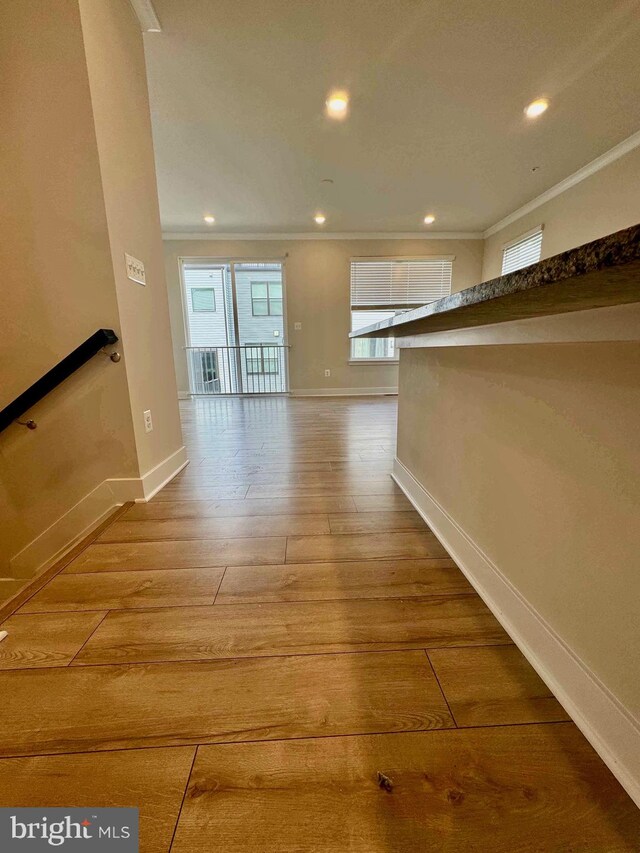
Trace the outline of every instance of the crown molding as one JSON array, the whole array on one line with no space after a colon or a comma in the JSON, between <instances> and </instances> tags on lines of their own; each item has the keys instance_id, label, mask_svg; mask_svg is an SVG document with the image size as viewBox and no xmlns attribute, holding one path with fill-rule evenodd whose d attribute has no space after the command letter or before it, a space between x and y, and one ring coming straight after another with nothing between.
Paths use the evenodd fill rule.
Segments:
<instances>
[{"instance_id":1,"label":"crown molding","mask_svg":"<svg viewBox=\"0 0 640 853\"><path fill-rule=\"evenodd\" d=\"M215 241L245 240L257 241L262 240L271 241L314 240L465 240L478 240L483 239L483 232L432 232L428 233L420 232L322 232L267 233L177 232L163 232L163 240L192 240Z\"/></svg>"},{"instance_id":2,"label":"crown molding","mask_svg":"<svg viewBox=\"0 0 640 853\"><path fill-rule=\"evenodd\" d=\"M163 233L163 240L242 241L360 240L473 240L486 239L551 200L640 146L640 131L638 131L510 214L497 222L483 232L452 231L448 232L307 232L262 233L258 232L182 232L168 231ZM153 9L150 0L130 0L137 12L139 5Z\"/></svg>"},{"instance_id":3,"label":"crown molding","mask_svg":"<svg viewBox=\"0 0 640 853\"><path fill-rule=\"evenodd\" d=\"M485 230L482 236L486 239L539 207L602 169L633 150L640 145L640 130L593 160L546 191Z\"/></svg>"},{"instance_id":4,"label":"crown molding","mask_svg":"<svg viewBox=\"0 0 640 853\"><path fill-rule=\"evenodd\" d=\"M130 0L131 5L139 20L143 32L161 32L162 28L155 10L153 6L152 0Z\"/></svg>"}]
</instances>

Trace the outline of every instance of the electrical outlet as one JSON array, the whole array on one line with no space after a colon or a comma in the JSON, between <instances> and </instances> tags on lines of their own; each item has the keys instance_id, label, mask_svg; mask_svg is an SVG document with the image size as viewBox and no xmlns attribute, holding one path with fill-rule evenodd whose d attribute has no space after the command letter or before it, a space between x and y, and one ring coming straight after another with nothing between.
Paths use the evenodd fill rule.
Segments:
<instances>
[{"instance_id":1,"label":"electrical outlet","mask_svg":"<svg viewBox=\"0 0 640 853\"><path fill-rule=\"evenodd\" d=\"M298 331L302 329L302 323L300 322L295 322L294 325L294 330Z\"/></svg>"},{"instance_id":2,"label":"electrical outlet","mask_svg":"<svg viewBox=\"0 0 640 853\"><path fill-rule=\"evenodd\" d=\"M325 369L324 374L325 377L330 377L331 375L331 370L329 369Z\"/></svg>"},{"instance_id":3,"label":"electrical outlet","mask_svg":"<svg viewBox=\"0 0 640 853\"><path fill-rule=\"evenodd\" d=\"M151 410L145 410L143 413L145 432L150 433L153 429L152 417Z\"/></svg>"}]
</instances>

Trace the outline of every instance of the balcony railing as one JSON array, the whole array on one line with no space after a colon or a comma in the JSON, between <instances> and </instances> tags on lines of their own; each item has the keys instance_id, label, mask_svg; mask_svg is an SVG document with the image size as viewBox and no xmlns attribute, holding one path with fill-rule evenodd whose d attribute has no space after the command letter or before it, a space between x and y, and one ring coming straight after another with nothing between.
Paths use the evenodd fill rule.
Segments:
<instances>
[{"instance_id":1,"label":"balcony railing","mask_svg":"<svg viewBox=\"0 0 640 853\"><path fill-rule=\"evenodd\" d=\"M289 391L288 374L288 346L280 345L258 344L254 345L205 347L186 347L191 395L260 394L285 393Z\"/></svg>"}]
</instances>

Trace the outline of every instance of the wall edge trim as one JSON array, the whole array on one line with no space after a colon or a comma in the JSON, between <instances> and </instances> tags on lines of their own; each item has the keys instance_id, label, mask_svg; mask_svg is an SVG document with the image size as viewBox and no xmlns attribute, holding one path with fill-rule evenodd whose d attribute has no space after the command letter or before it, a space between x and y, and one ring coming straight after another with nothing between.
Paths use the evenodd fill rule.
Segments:
<instances>
[{"instance_id":1,"label":"wall edge trim","mask_svg":"<svg viewBox=\"0 0 640 853\"><path fill-rule=\"evenodd\" d=\"M490 559L438 502L415 478L396 456L392 477L415 508L449 553L470 582L521 651L566 710L587 739L635 803L640 807L640 723L554 631L537 611L513 586Z\"/></svg>"},{"instance_id":2,"label":"wall edge trim","mask_svg":"<svg viewBox=\"0 0 640 853\"><path fill-rule=\"evenodd\" d=\"M186 448L182 446L140 478L120 478L106 479L87 494L10 559L9 564L12 577L26 579L44 571L102 523L115 508L129 501L147 502L188 464Z\"/></svg>"},{"instance_id":3,"label":"wall edge trim","mask_svg":"<svg viewBox=\"0 0 640 853\"><path fill-rule=\"evenodd\" d=\"M185 232L163 231L162 239L166 241L196 240L207 241L263 241L330 240L336 241L353 240L421 240L425 241L436 240L483 240L483 231L463 232L452 231L448 232L330 232L285 232L281 233L273 232L246 232Z\"/></svg>"},{"instance_id":4,"label":"wall edge trim","mask_svg":"<svg viewBox=\"0 0 640 853\"><path fill-rule=\"evenodd\" d=\"M143 475L141 479L142 488L144 497L136 500L148 501L189 464L186 447L183 445L177 450L160 463Z\"/></svg>"},{"instance_id":5,"label":"wall edge trim","mask_svg":"<svg viewBox=\"0 0 640 853\"><path fill-rule=\"evenodd\" d=\"M370 396L397 395L398 391L397 385L389 387L342 388L324 389L295 389L290 391L290 396L295 397L307 397L311 396L318 397L351 396Z\"/></svg>"},{"instance_id":6,"label":"wall edge trim","mask_svg":"<svg viewBox=\"0 0 640 853\"><path fill-rule=\"evenodd\" d=\"M29 578L45 570L100 525L113 510L126 500L119 500L111 486L111 481L104 480L25 546L9 560L9 564L12 575L17 578Z\"/></svg>"},{"instance_id":7,"label":"wall edge trim","mask_svg":"<svg viewBox=\"0 0 640 853\"><path fill-rule=\"evenodd\" d=\"M565 178L488 228L483 233L483 238L486 239L571 188L633 150L640 145L640 130L627 138Z\"/></svg>"}]
</instances>

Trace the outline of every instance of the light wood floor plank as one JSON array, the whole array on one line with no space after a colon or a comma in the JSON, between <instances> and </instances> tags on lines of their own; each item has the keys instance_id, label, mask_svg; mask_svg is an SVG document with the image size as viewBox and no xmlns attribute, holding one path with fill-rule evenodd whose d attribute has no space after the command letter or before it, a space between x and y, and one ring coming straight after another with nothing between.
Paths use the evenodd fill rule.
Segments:
<instances>
[{"instance_id":1,"label":"light wood floor plank","mask_svg":"<svg viewBox=\"0 0 640 853\"><path fill-rule=\"evenodd\" d=\"M222 462L203 462L186 470L194 473L196 468L203 473L218 474L238 474L287 473L324 472L335 471L330 462L292 462L283 462L285 461L245 463L244 457L236 458Z\"/></svg>"},{"instance_id":2,"label":"light wood floor plank","mask_svg":"<svg viewBox=\"0 0 640 853\"><path fill-rule=\"evenodd\" d=\"M354 495L365 494L395 494L400 493L399 488L391 478L360 480L353 479L348 482L338 483L326 483L320 482L314 485L309 484L273 485L251 485L247 493L247 498L276 498L322 496Z\"/></svg>"},{"instance_id":3,"label":"light wood floor plank","mask_svg":"<svg viewBox=\"0 0 640 853\"><path fill-rule=\"evenodd\" d=\"M640 814L572 723L376 736L200 747L171 853L206 853L217 848L229 853L297 851L367 853L561 853L636 853L640 834ZM379 771L391 780L391 791L384 790L378 783Z\"/></svg>"},{"instance_id":4,"label":"light wood floor plank","mask_svg":"<svg viewBox=\"0 0 640 853\"><path fill-rule=\"evenodd\" d=\"M227 485L215 487L191 488L187 488L179 489L175 488L170 490L168 486L163 489L152 498L152 501L160 502L166 500L206 500L211 501L232 498L243 499L246 495L249 487L245 484L239 484L237 485Z\"/></svg>"},{"instance_id":5,"label":"light wood floor plank","mask_svg":"<svg viewBox=\"0 0 640 853\"><path fill-rule=\"evenodd\" d=\"M196 569L169 569L128 572L96 572L84 574L60 574L23 606L19 613L31 613L59 611L103 610L137 608L153 608L169 606L212 605L225 568L200 568Z\"/></svg>"},{"instance_id":6,"label":"light wood floor plank","mask_svg":"<svg viewBox=\"0 0 640 853\"><path fill-rule=\"evenodd\" d=\"M252 538L125 543L104 543L92 545L64 569L65 574L106 571L131 571L172 568L191 568L254 564L277 564L284 561L286 539L279 537L267 538Z\"/></svg>"},{"instance_id":7,"label":"light wood floor plank","mask_svg":"<svg viewBox=\"0 0 640 853\"><path fill-rule=\"evenodd\" d=\"M570 719L567 714L515 645L496 648L441 649L429 651L429 657L456 720L459 726L499 725L520 723L554 721Z\"/></svg>"},{"instance_id":8,"label":"light wood floor plank","mask_svg":"<svg viewBox=\"0 0 640 853\"><path fill-rule=\"evenodd\" d=\"M169 491L181 489L192 486L198 488L220 488L227 485L234 486L241 484L250 485L299 486L333 485L346 488L353 483L359 485L363 482L384 480L389 474L375 470L364 470L353 474L344 471L312 472L281 471L279 472L237 473L225 471L211 472L197 467L193 469L186 469L172 480L165 488Z\"/></svg>"},{"instance_id":9,"label":"light wood floor plank","mask_svg":"<svg viewBox=\"0 0 640 853\"><path fill-rule=\"evenodd\" d=\"M380 474L390 474L393 470L393 459L372 459L367 461L361 460L355 460L329 463L332 471L346 473L352 476L364 473L377 472Z\"/></svg>"},{"instance_id":10,"label":"light wood floor plank","mask_svg":"<svg viewBox=\"0 0 640 853\"><path fill-rule=\"evenodd\" d=\"M429 530L419 514L413 510L407 511L362 512L331 514L329 518L330 530L331 534L360 533L407 530Z\"/></svg>"},{"instance_id":11,"label":"light wood floor plank","mask_svg":"<svg viewBox=\"0 0 640 853\"><path fill-rule=\"evenodd\" d=\"M248 516L213 518L191 518L151 520L129 520L125 518L114 523L99 537L98 542L134 542L191 539L223 539L253 537L272 537L294 535L311 535L326 534L331 531L327 514L302 514L293 516L281 515L252 517Z\"/></svg>"},{"instance_id":12,"label":"light wood floor plank","mask_svg":"<svg viewBox=\"0 0 640 853\"><path fill-rule=\"evenodd\" d=\"M73 665L201 659L272 655L317 654L327 652L371 651L509 642L509 638L478 596L442 596L420 599L389 599L258 604L237 605L232 607L197 607L111 612L78 655Z\"/></svg>"},{"instance_id":13,"label":"light wood floor plank","mask_svg":"<svg viewBox=\"0 0 640 853\"><path fill-rule=\"evenodd\" d=\"M188 746L169 749L152 749L0 759L0 802L3 807L95 807L100 808L136 806L139 810L140 853L166 853L169 848L193 761L195 747Z\"/></svg>"},{"instance_id":14,"label":"light wood floor plank","mask_svg":"<svg viewBox=\"0 0 640 853\"><path fill-rule=\"evenodd\" d=\"M439 558L446 558L448 554L431 532L410 531L375 534L342 534L319 536L292 536L287 539L287 562L296 563L300 562L354 560L368 559Z\"/></svg>"},{"instance_id":15,"label":"light wood floor plank","mask_svg":"<svg viewBox=\"0 0 640 853\"><path fill-rule=\"evenodd\" d=\"M354 512L356 508L352 496L339 496L337 497L319 497L272 499L257 499L205 501L192 500L180 501L165 501L134 504L123 517L128 521L144 519L175 519L192 517L203 518L220 518L244 516L326 514L331 513Z\"/></svg>"},{"instance_id":16,"label":"light wood floor plank","mask_svg":"<svg viewBox=\"0 0 640 853\"><path fill-rule=\"evenodd\" d=\"M269 739L438 728L454 725L424 652L408 652L312 656L121 666L106 666L0 672L0 756L103 750L179 744Z\"/></svg>"},{"instance_id":17,"label":"light wood floor plank","mask_svg":"<svg viewBox=\"0 0 640 853\"><path fill-rule=\"evenodd\" d=\"M105 616L105 612L78 613L26 615L15 615L6 620L0 627L8 632L8 636L0 643L0 670L48 667L56 667L68 664Z\"/></svg>"},{"instance_id":18,"label":"light wood floor plank","mask_svg":"<svg viewBox=\"0 0 640 853\"><path fill-rule=\"evenodd\" d=\"M473 594L473 589L451 559L425 559L421 560L373 560L367 561L291 564L275 566L243 566L227 568L215 604L262 603L284 601L301 601L364 598L401 598L448 594Z\"/></svg>"},{"instance_id":19,"label":"light wood floor plank","mask_svg":"<svg viewBox=\"0 0 640 853\"><path fill-rule=\"evenodd\" d=\"M362 512L387 511L406 511L412 509L410 501L402 494L391 494L387 495L357 495L352 498L357 511Z\"/></svg>"}]
</instances>

